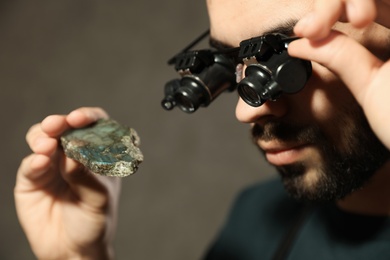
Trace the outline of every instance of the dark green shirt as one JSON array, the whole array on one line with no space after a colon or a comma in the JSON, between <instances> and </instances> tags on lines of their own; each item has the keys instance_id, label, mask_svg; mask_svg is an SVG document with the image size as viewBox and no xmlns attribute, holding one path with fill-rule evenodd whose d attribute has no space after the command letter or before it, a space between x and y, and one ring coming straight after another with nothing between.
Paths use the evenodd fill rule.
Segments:
<instances>
[{"instance_id":1,"label":"dark green shirt","mask_svg":"<svg viewBox=\"0 0 390 260\"><path fill-rule=\"evenodd\" d=\"M333 203L313 206L308 212L306 206L288 196L279 180L273 180L250 187L239 195L223 228L206 255L204 260L247 260L274 259L277 253L285 252L283 259L295 260L350 259L390 259L390 222L388 217L375 217L352 214L341 211ZM287 237L289 242L285 243Z\"/></svg>"}]
</instances>

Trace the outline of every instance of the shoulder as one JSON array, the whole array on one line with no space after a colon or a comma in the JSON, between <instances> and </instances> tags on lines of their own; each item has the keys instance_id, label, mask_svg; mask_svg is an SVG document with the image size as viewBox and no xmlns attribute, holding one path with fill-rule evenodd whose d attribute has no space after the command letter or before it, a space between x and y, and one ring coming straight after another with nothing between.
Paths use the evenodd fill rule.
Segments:
<instances>
[{"instance_id":1,"label":"shoulder","mask_svg":"<svg viewBox=\"0 0 390 260\"><path fill-rule=\"evenodd\" d=\"M208 252L206 259L259 259L271 257L279 242L285 233L286 228L290 225L292 219L291 216L299 210L299 203L289 197L285 191L283 186L279 179L273 179L252 185L246 188L238 195L224 224L212 246ZM237 257L231 257L237 254Z\"/></svg>"}]
</instances>

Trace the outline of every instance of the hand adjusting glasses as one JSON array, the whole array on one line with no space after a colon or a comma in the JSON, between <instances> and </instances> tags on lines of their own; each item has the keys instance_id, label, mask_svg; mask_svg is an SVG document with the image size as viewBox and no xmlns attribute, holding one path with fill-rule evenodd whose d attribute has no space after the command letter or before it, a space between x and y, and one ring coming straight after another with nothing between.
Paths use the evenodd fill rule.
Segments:
<instances>
[{"instance_id":1,"label":"hand adjusting glasses","mask_svg":"<svg viewBox=\"0 0 390 260\"><path fill-rule=\"evenodd\" d=\"M296 93L304 87L311 74L312 69L310 61L294 58L288 55L287 50L288 44L297 38L279 34L269 34L242 41L240 47L223 50L213 50L209 49L197 50L189 50L208 35L210 31L206 31L183 50L168 61L168 65L175 65L175 70L181 75L181 79L174 79L165 84L165 97L161 103L164 109L170 110L177 106L184 112L193 113L201 106L207 107L218 95L225 91L232 91L237 90L242 99L251 106L258 107L268 100L275 100L283 94L291 94ZM236 68L241 68L246 64L245 77L242 81L239 74L236 82Z\"/></svg>"}]
</instances>

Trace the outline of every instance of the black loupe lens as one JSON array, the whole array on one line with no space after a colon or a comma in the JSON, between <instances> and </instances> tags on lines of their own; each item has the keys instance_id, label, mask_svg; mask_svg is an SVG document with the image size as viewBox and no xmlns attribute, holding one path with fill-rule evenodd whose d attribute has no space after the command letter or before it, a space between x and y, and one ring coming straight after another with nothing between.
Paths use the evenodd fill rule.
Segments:
<instances>
[{"instance_id":1,"label":"black loupe lens","mask_svg":"<svg viewBox=\"0 0 390 260\"><path fill-rule=\"evenodd\" d=\"M238 91L239 94L242 99L247 103L252 106L256 106L255 107L262 105L264 101L262 99L255 89L253 87L246 85L243 84L239 86Z\"/></svg>"},{"instance_id":2,"label":"black loupe lens","mask_svg":"<svg viewBox=\"0 0 390 260\"><path fill-rule=\"evenodd\" d=\"M245 78L238 83L237 89L240 96L245 102L251 106L256 107L261 106L265 101L261 96L263 91L265 87L268 83L270 79L270 75L266 70L259 66L251 65L246 68L245 73Z\"/></svg>"},{"instance_id":3,"label":"black loupe lens","mask_svg":"<svg viewBox=\"0 0 390 260\"><path fill-rule=\"evenodd\" d=\"M176 93L175 98L176 103L179 108L184 112L188 113L192 113L196 111L199 107L199 103L196 99L196 97L189 95L190 94L184 91L179 91L181 92Z\"/></svg>"},{"instance_id":4,"label":"black loupe lens","mask_svg":"<svg viewBox=\"0 0 390 260\"><path fill-rule=\"evenodd\" d=\"M164 109L170 111L168 110L172 110L175 107L175 103L177 103L173 100L167 99L163 99L165 100L162 100L161 104Z\"/></svg>"}]
</instances>

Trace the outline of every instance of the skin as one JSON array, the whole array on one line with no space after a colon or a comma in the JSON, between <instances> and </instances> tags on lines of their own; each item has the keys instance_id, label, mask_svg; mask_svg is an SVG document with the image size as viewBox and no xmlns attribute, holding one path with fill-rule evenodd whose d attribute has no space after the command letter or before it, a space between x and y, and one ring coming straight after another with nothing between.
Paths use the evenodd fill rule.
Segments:
<instances>
[{"instance_id":1,"label":"skin","mask_svg":"<svg viewBox=\"0 0 390 260\"><path fill-rule=\"evenodd\" d=\"M295 28L295 32L298 36L306 37L289 45L289 51L291 55L319 62L328 68L341 78L354 96L363 110L372 129L384 145L390 149L390 138L388 134L389 124L387 118L387 112L390 108L387 101L390 91L387 87L389 80L390 67L388 59L381 60L357 42L345 35L333 31L331 26L339 20L347 21L357 28L363 28L375 22L389 28L390 24L389 12L390 8L388 1L376 1L370 0L366 1L350 0L341 1L335 0L317 0L312 11L305 15ZM338 202L340 207L353 212L381 215L389 215L390 207L388 189L389 179L388 175L389 163L386 163L363 189ZM347 50L354 53L353 57L346 51L333 52L338 49ZM333 56L328 53L335 53Z\"/></svg>"},{"instance_id":2,"label":"skin","mask_svg":"<svg viewBox=\"0 0 390 260\"><path fill-rule=\"evenodd\" d=\"M347 137L354 136L361 130L353 129L358 117L349 114L364 114L360 107L361 96L354 96L350 88L346 86L335 73L317 62L313 62L313 75L303 90L296 95L286 95L274 102L269 101L260 107L251 107L240 99L237 105L236 114L239 121L250 124L254 127L269 129L269 124L282 122L295 125L302 129L307 126L314 126L320 129L320 133L327 142L300 140L292 138L285 138L279 137L271 131L272 138L265 139L260 135L256 138L255 142L265 154L268 161L279 168L283 174L290 165L303 168L303 174L294 180L295 184L290 191L301 198L320 199L315 193L328 188L321 184L324 175L329 175L329 166L331 159L324 154L323 144L334 146L336 151L343 157L356 149L362 149L359 144L360 138L352 139ZM209 0L208 4L211 27L211 37L216 41L228 46L238 46L240 41L267 33L273 28L278 28L284 25L286 20L294 23L317 9L322 10L318 2L303 0L280 0L277 5L274 1L260 1L256 0L234 1ZM333 198L343 198L338 205L347 210L367 214L389 214L390 210L386 194L387 188L381 186L381 194L372 191L390 180L387 176L388 166L383 159L372 171L375 175L365 187L344 198L346 192ZM373 53L384 60L388 58L388 47L389 31L383 27L375 24L362 28L358 28L348 24L337 23L332 27L345 34L344 38L351 39L360 46L366 46ZM360 62L360 57L352 54L347 47L340 50L334 49L323 54L331 58L335 56L328 53L347 53L348 57L344 56L342 65L334 65L340 68L349 67L351 62L356 67ZM294 50L296 56L303 55L305 49L296 44ZM354 197L366 197L367 204L358 203ZM362 182L350 188L349 192L361 187ZM359 73L362 78L370 78L364 71ZM288 171L283 180L291 178L292 172ZM303 36L303 29L298 29L296 35ZM375 136L371 130L365 130L365 134ZM370 54L377 64L382 61ZM325 199L332 199L332 194L325 194ZM373 101L365 106L370 110ZM356 84L355 77L351 77L352 84ZM384 146L381 155L387 152ZM322 38L313 37L316 42ZM315 43L313 41L308 43L306 38L306 45ZM291 188L291 182L285 188ZM367 80L358 84L366 84ZM325 168L325 173L320 171ZM376 105L377 111L380 105ZM370 146L370 140L366 144ZM372 147L372 151L378 150ZM363 106L364 112L368 113ZM297 52L299 47L301 52Z\"/></svg>"},{"instance_id":3,"label":"skin","mask_svg":"<svg viewBox=\"0 0 390 260\"><path fill-rule=\"evenodd\" d=\"M342 79L355 97L363 109L373 130L386 147L390 149L390 137L386 131L390 125L384 123L388 109L386 98L390 93L386 87L388 80L389 62L384 62L376 57L362 46L358 44L350 38L332 31L332 26L337 20L350 21L354 26L359 27L367 26L374 21L386 27L390 27L390 3L387 1L377 1L369 0L365 1L353 0L347 0L343 1L335 0L317 0L312 12L307 13L296 27L295 31L297 35L306 38L295 42L289 48L290 54L307 59L314 60L322 64L330 69ZM334 49L342 49L349 50L349 52L338 51L336 55L330 56L329 53L334 53ZM351 57L348 53L350 52L356 53ZM358 59L358 62L354 62L351 58Z\"/></svg>"},{"instance_id":4,"label":"skin","mask_svg":"<svg viewBox=\"0 0 390 260\"><path fill-rule=\"evenodd\" d=\"M374 19L382 25L389 26L388 18L389 8L385 1L362 0L318 0L314 1L294 0L279 0L277 5L274 1L258 0L230 1L208 0L212 37L228 46L237 46L241 40L260 35L284 20L288 17L295 21L302 19L295 28L295 34L306 38L292 42L289 47L290 54L313 61L314 74L306 88L298 94L284 97L275 102L269 102L258 108L250 107L240 100L237 106L237 118L244 123L261 126L271 119L287 118L299 125L305 125L310 122L316 122L333 141L341 152L349 146L330 123L338 111L345 111L345 106L357 109L361 108L375 134L388 150L390 146L390 138L386 130L390 128L387 112L390 108L388 83L390 72L389 64L377 58L375 54L386 61L386 37L382 37L384 29L375 25L366 28ZM32 248L38 259L109 259L113 257L111 248L116 222L116 215L120 184L116 178L101 178L88 172L74 161L66 158L58 147L58 138L65 131L72 128L80 128L108 115L100 108L80 108L66 115L51 115L28 131L26 139L33 153L22 161L17 174L15 190L15 200L18 217ZM338 201L338 205L345 210L364 214L383 215L390 215L390 180L388 174L390 163L386 162L363 188ZM292 160L301 159L305 161L309 173L305 184L316 183L315 165L322 164L324 159L315 145L309 145L297 150L295 156L280 154L273 159L274 164L280 164L288 158ZM268 142L257 139L257 144L262 148L282 146L287 144L271 138ZM336 23L339 19L352 22L353 26ZM345 51L336 51L342 49L353 50L354 56ZM334 33L331 28L341 30L344 34ZM40 243L43 237L46 243ZM83 233L78 232L83 226ZM369 47L369 52L363 45Z\"/></svg>"},{"instance_id":5,"label":"skin","mask_svg":"<svg viewBox=\"0 0 390 260\"><path fill-rule=\"evenodd\" d=\"M15 189L15 200L18 217L30 243L32 250L38 259L109 259L113 257L112 244L116 223L116 216L120 187L119 179L113 178L106 178L92 174L76 162L64 156L62 150L58 149L58 139L62 133L69 129L83 127L101 118L108 118L107 114L99 108L80 108L67 115L52 115L46 118L42 122L31 127L27 134L26 139L33 152L23 160L18 170ZM46 243L41 243L43 237Z\"/></svg>"}]
</instances>

